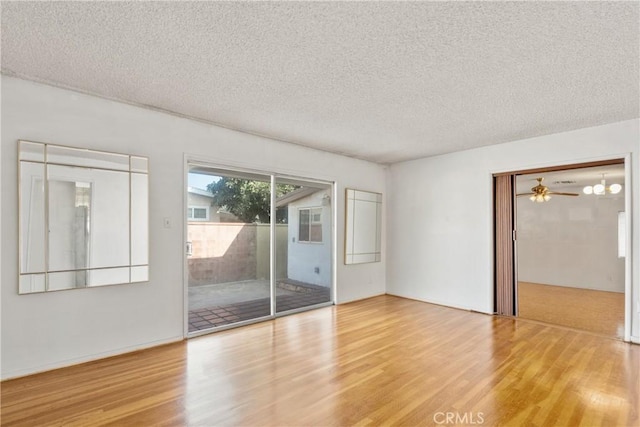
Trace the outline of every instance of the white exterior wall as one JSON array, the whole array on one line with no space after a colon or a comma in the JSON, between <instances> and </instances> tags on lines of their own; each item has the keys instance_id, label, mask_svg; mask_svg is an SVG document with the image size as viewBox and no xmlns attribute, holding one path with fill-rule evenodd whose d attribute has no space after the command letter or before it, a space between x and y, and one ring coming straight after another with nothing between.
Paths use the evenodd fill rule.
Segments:
<instances>
[{"instance_id":1,"label":"white exterior wall","mask_svg":"<svg viewBox=\"0 0 640 427\"><path fill-rule=\"evenodd\" d=\"M395 164L390 167L387 204L388 214L387 218L388 244L386 253L388 293L410 298L489 313L493 311L493 237L492 174L554 165L571 164L606 158L619 158L631 153L631 180L626 182L625 189L632 198L632 265L631 278L632 318L631 339L640 343L640 210L638 193L640 186L640 120L636 119L612 124L539 137Z\"/></svg>"},{"instance_id":2,"label":"white exterior wall","mask_svg":"<svg viewBox=\"0 0 640 427\"><path fill-rule=\"evenodd\" d=\"M211 222L220 222L220 216L217 212L217 207L212 206L212 198L192 193L187 193L187 207L207 207L209 210L209 218L205 221ZM203 221L205 220L194 220L197 221Z\"/></svg>"},{"instance_id":3,"label":"white exterior wall","mask_svg":"<svg viewBox=\"0 0 640 427\"><path fill-rule=\"evenodd\" d=\"M385 168L379 165L230 130L163 113L18 79L2 75L1 112L2 207L1 242L1 378L19 376L182 339L184 332L184 291L183 287L185 227L184 192L186 187L185 154L232 167L240 167L337 182L336 194L343 195L345 187L366 188L385 193ZM18 218L17 139L46 142L92 149L148 156L150 164L150 282L26 295L18 295ZM385 262L354 267L336 264L337 302L342 303L385 293ZM339 221L336 229L337 259L344 260L344 221ZM343 196L334 199L341 219L345 206ZM164 218L169 218L172 226L164 228Z\"/></svg>"},{"instance_id":4,"label":"white exterior wall","mask_svg":"<svg viewBox=\"0 0 640 427\"><path fill-rule=\"evenodd\" d=\"M322 206L322 200L325 195L330 195L330 190L320 191L302 199L293 202L288 205L288 261L287 268L288 278L308 283L327 287L331 287L331 226L332 222L331 213L331 206ZM318 208L322 208L322 243L312 242L299 242L299 208ZM319 268L319 273L315 273L315 268Z\"/></svg>"}]
</instances>

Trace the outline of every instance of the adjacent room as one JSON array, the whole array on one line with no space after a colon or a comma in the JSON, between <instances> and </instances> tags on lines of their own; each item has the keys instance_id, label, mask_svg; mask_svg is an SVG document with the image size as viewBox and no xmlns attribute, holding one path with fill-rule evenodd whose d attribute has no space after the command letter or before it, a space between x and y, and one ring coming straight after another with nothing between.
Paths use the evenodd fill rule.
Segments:
<instances>
[{"instance_id":1,"label":"adjacent room","mask_svg":"<svg viewBox=\"0 0 640 427\"><path fill-rule=\"evenodd\" d=\"M624 182L624 164L609 165L521 175L516 176L517 201L516 214L517 315L521 317L567 326L620 338L624 338L625 298L625 205L623 188ZM535 193L537 185L548 186L549 191L541 199Z\"/></svg>"},{"instance_id":2,"label":"adjacent room","mask_svg":"<svg viewBox=\"0 0 640 427\"><path fill-rule=\"evenodd\" d=\"M636 2L71 2L1 1L0 162L0 353L1 425L235 426L432 425L640 426L640 239L640 4Z\"/></svg>"}]
</instances>

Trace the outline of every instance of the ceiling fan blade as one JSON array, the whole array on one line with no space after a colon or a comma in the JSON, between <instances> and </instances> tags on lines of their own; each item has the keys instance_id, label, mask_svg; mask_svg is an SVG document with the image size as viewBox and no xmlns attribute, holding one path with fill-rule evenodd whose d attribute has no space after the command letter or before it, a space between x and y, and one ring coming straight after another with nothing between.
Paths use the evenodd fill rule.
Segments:
<instances>
[{"instance_id":1,"label":"ceiling fan blade","mask_svg":"<svg viewBox=\"0 0 640 427\"><path fill-rule=\"evenodd\" d=\"M552 195L569 196L579 196L579 194L578 193L574 193L558 192L549 192L546 194Z\"/></svg>"},{"instance_id":2,"label":"ceiling fan blade","mask_svg":"<svg viewBox=\"0 0 640 427\"><path fill-rule=\"evenodd\" d=\"M535 194L533 193L521 193L516 195L517 197L526 196L530 196Z\"/></svg>"}]
</instances>

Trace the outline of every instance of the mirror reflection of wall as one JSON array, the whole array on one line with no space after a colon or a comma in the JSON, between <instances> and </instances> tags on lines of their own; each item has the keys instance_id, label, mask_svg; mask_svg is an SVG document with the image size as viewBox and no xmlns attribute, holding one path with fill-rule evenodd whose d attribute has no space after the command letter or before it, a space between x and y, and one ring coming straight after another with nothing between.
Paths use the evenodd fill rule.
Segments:
<instances>
[{"instance_id":1,"label":"mirror reflection of wall","mask_svg":"<svg viewBox=\"0 0 640 427\"><path fill-rule=\"evenodd\" d=\"M144 281L148 279L148 158L64 147L54 145L19 141L20 195L20 275L19 294Z\"/></svg>"},{"instance_id":2,"label":"mirror reflection of wall","mask_svg":"<svg viewBox=\"0 0 640 427\"><path fill-rule=\"evenodd\" d=\"M345 258L345 264L353 264L377 262L381 261L381 238L382 216L382 194L350 189L346 189L346 196Z\"/></svg>"},{"instance_id":3,"label":"mirror reflection of wall","mask_svg":"<svg viewBox=\"0 0 640 427\"><path fill-rule=\"evenodd\" d=\"M73 270L89 268L90 234L90 207L91 183L52 180L50 176L48 187L49 191L49 267L53 270Z\"/></svg>"}]
</instances>

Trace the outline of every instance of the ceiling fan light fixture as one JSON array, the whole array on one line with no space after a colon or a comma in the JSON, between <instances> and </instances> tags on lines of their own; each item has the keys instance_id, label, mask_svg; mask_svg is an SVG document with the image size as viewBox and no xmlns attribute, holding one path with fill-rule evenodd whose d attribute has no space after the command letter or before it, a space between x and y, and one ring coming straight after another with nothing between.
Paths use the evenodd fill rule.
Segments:
<instances>
[{"instance_id":1,"label":"ceiling fan light fixture","mask_svg":"<svg viewBox=\"0 0 640 427\"><path fill-rule=\"evenodd\" d=\"M607 186L605 178L605 174L602 174L602 178L599 184L591 186L585 186L583 189L584 194L592 194L600 196L608 194L618 194L622 189L622 185L617 183Z\"/></svg>"},{"instance_id":2,"label":"ceiling fan light fixture","mask_svg":"<svg viewBox=\"0 0 640 427\"><path fill-rule=\"evenodd\" d=\"M593 193L597 195L604 195L605 193L605 185L603 184L595 184L597 185L593 186Z\"/></svg>"},{"instance_id":3,"label":"ceiling fan light fixture","mask_svg":"<svg viewBox=\"0 0 640 427\"><path fill-rule=\"evenodd\" d=\"M538 177L540 178L536 178L537 185L531 188L531 192L527 193L518 193L517 197L523 196L527 196L530 201L536 203L541 203L546 202L552 199L551 195L570 196L577 196L580 194L576 193L558 192L550 191L548 187L544 186L542 183L544 179L543 177Z\"/></svg>"}]
</instances>

